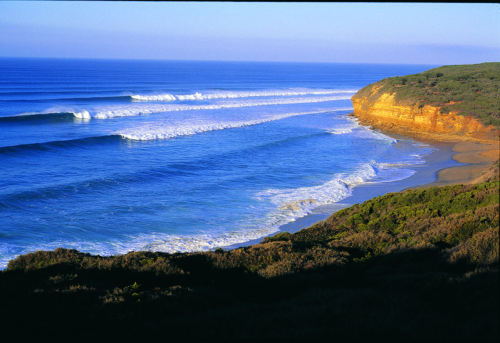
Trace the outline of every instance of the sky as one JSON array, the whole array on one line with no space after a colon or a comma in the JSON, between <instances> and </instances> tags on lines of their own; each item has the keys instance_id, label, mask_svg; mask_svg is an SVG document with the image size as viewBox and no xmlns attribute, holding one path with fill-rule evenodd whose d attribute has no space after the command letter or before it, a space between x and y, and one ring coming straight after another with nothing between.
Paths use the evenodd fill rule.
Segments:
<instances>
[{"instance_id":1,"label":"sky","mask_svg":"<svg viewBox=\"0 0 500 343\"><path fill-rule=\"evenodd\" d=\"M0 1L0 57L122 58L129 59L252 61L431 64L469 64L500 61L500 5L492 3L347 3L323 2L212 2L44 1Z\"/></svg>"}]
</instances>

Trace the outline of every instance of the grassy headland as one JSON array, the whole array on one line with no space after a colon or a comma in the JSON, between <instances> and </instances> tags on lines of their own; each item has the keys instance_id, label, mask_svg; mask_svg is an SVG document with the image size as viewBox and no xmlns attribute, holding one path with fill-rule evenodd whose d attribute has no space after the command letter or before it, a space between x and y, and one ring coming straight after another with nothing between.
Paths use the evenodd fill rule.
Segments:
<instances>
[{"instance_id":1,"label":"grassy headland","mask_svg":"<svg viewBox=\"0 0 500 343\"><path fill-rule=\"evenodd\" d=\"M384 195L339 211L323 221L293 234L284 232L267 238L260 244L226 251L221 249L211 252L169 254L148 252L131 252L121 256L101 257L61 248L53 251L40 251L16 257L0 275L0 304L5 318L0 324L4 331L38 338L56 333L63 336L91 339L104 333L116 338L144 338L151 335L173 338L222 338L315 339L409 341L497 341L499 313L499 199L500 185L497 162L481 178L481 183L465 185L461 184L412 190ZM440 83L448 73L445 66L429 72L429 79L439 79L436 84L421 87L424 92ZM392 78L393 89L404 89L398 85L421 84L418 77L408 76L404 84L399 78ZM489 111L474 114L494 124L499 113ZM484 76L493 85L497 77ZM417 101L405 92L408 102ZM487 65L498 70L498 64Z\"/></svg>"},{"instance_id":2,"label":"grassy headland","mask_svg":"<svg viewBox=\"0 0 500 343\"><path fill-rule=\"evenodd\" d=\"M394 94L397 101L404 105L421 107L428 105L439 107L441 113L456 112L460 115L470 115L476 117L485 126L491 125L499 129L500 125L500 63L484 63L473 65L466 65L444 66L428 70L422 73L398 77L387 78L365 87L358 92L356 96L373 100L385 93Z\"/></svg>"}]
</instances>

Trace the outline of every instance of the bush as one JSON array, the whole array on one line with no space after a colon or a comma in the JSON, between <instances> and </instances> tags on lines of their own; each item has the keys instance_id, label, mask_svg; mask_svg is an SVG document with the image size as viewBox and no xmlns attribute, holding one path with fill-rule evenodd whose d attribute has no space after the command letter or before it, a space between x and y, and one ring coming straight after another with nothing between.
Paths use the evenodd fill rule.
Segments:
<instances>
[{"instance_id":1,"label":"bush","mask_svg":"<svg viewBox=\"0 0 500 343\"><path fill-rule=\"evenodd\" d=\"M9 262L7 270L0 273L1 310L9 314L1 323L11 331L26 330L27 323L34 339L52 335L55 330L64 335L75 335L88 339L104 334L143 339L145 334L166 334L178 338L260 338L330 338L335 335L343 340L385 340L390 337L399 342L410 337L418 341L498 341L498 333L499 192L500 183L495 180L476 185L457 185L391 193L339 211L324 221L295 233L281 232L254 246L225 251L170 254L155 252L131 252L125 255L101 257L61 248L51 251L40 251L20 256Z\"/></svg>"}]
</instances>

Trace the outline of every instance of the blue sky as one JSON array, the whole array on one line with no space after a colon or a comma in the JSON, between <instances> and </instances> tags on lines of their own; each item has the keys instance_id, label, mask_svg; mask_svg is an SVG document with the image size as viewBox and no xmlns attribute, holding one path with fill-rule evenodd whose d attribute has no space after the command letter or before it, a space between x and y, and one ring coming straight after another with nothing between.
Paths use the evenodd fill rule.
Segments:
<instances>
[{"instance_id":1,"label":"blue sky","mask_svg":"<svg viewBox=\"0 0 500 343\"><path fill-rule=\"evenodd\" d=\"M0 1L0 56L153 59L261 61L379 63L458 64L500 61L500 5L483 3L366 3L206 2L146 2L54 1Z\"/></svg>"}]
</instances>

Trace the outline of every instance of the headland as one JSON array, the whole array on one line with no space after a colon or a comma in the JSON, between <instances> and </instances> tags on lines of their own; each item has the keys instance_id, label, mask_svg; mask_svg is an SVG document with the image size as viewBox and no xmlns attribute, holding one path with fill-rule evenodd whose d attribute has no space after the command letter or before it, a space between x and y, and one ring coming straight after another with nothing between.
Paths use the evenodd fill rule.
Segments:
<instances>
[{"instance_id":1,"label":"headland","mask_svg":"<svg viewBox=\"0 0 500 343\"><path fill-rule=\"evenodd\" d=\"M367 86L356 93L352 99L354 110L352 114L362 125L366 125L382 132L399 134L420 140L453 143L454 160L465 165L443 170L438 173L436 181L424 186L436 186L463 183L478 183L492 178L498 172L500 125L499 109L500 107L499 86L500 63L485 63L475 65L445 66L429 70L419 74L388 78Z\"/></svg>"}]
</instances>

